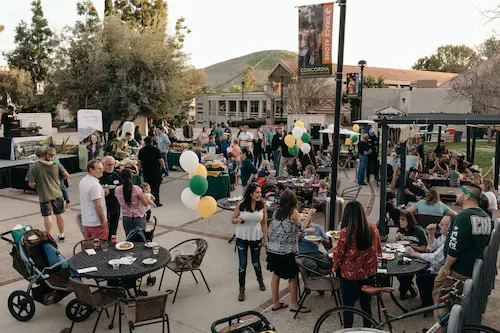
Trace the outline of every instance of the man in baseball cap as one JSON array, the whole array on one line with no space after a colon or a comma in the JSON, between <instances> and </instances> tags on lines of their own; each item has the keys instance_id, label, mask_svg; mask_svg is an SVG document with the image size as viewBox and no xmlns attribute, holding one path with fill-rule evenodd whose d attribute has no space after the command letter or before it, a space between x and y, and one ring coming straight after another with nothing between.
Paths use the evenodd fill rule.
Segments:
<instances>
[{"instance_id":1,"label":"man in baseball cap","mask_svg":"<svg viewBox=\"0 0 500 333\"><path fill-rule=\"evenodd\" d=\"M410 201L417 202L424 197L427 190L421 181L417 180L418 170L416 167L410 167L406 181L405 196L405 205Z\"/></svg>"}]
</instances>

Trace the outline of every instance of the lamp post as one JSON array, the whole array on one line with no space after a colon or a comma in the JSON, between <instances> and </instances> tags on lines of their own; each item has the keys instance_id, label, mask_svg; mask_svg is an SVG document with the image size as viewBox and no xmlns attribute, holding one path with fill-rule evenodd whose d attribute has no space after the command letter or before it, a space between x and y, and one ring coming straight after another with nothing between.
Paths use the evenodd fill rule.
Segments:
<instances>
[{"instance_id":1,"label":"lamp post","mask_svg":"<svg viewBox=\"0 0 500 333\"><path fill-rule=\"evenodd\" d=\"M282 122L283 114L284 103L283 88L285 76L283 75L281 75L280 95L281 97L280 114L280 122Z\"/></svg>"},{"instance_id":2,"label":"lamp post","mask_svg":"<svg viewBox=\"0 0 500 333\"><path fill-rule=\"evenodd\" d=\"M245 116L244 99L245 83L244 81L241 82L242 90L242 102L241 106L242 116L242 121L244 121Z\"/></svg>"},{"instance_id":3,"label":"lamp post","mask_svg":"<svg viewBox=\"0 0 500 333\"><path fill-rule=\"evenodd\" d=\"M336 79L335 109L334 118L333 149L332 163L331 184L330 217L329 215L329 230L334 230L334 224L336 213L337 183L338 176L337 172L337 168L339 160L340 146L340 119L342 96L343 68L344 56L345 32L346 10L346 0L337 0L340 7L340 19L339 28L338 51Z\"/></svg>"},{"instance_id":4,"label":"lamp post","mask_svg":"<svg viewBox=\"0 0 500 333\"><path fill-rule=\"evenodd\" d=\"M360 81L361 79L361 85L359 95L359 120L362 120L362 113L363 109L362 108L363 98L364 78L364 69L367 64L368 63L364 60L360 60L358 63L358 65L360 68L361 72L361 76Z\"/></svg>"}]
</instances>

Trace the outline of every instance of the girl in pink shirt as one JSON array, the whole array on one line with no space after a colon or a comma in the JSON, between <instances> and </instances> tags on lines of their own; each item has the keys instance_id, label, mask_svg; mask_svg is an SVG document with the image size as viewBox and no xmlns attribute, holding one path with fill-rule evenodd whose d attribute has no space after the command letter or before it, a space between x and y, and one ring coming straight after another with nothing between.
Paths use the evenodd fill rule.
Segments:
<instances>
[{"instance_id":1,"label":"girl in pink shirt","mask_svg":"<svg viewBox=\"0 0 500 333\"><path fill-rule=\"evenodd\" d=\"M239 141L238 139L234 139L232 148L232 152L234 159L239 163L241 160L241 156L240 158L241 153L241 149L239 145Z\"/></svg>"}]
</instances>

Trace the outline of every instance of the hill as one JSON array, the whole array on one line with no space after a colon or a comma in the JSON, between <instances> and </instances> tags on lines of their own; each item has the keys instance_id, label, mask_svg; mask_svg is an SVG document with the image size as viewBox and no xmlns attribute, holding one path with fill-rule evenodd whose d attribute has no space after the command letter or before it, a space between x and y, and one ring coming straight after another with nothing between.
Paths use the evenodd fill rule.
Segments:
<instances>
[{"instance_id":1,"label":"hill","mask_svg":"<svg viewBox=\"0 0 500 333\"><path fill-rule=\"evenodd\" d=\"M212 89L219 88L230 88L234 85L239 85L243 76L244 71L252 65L255 69L256 86L263 86L267 81L269 74L276 66L280 60L297 60L297 53L281 50L267 50L250 54L215 64L208 67L204 68L207 80L206 83L208 88Z\"/></svg>"}]
</instances>

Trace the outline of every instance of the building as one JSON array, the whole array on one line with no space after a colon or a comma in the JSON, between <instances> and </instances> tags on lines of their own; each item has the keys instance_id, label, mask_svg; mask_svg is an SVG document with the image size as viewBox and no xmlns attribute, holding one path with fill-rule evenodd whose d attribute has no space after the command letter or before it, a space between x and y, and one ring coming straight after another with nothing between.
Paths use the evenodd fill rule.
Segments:
<instances>
[{"instance_id":1,"label":"building","mask_svg":"<svg viewBox=\"0 0 500 333\"><path fill-rule=\"evenodd\" d=\"M283 118L286 118L287 110L293 109L291 100L287 100L291 87L297 83L297 75L298 67L296 61L281 60L271 72L268 77L268 85L264 87L264 91L259 92L204 94L196 96L196 124L207 126L211 123L229 120L260 119L267 118L269 123L273 123L275 119L281 117L281 106L283 102ZM363 105L363 110L366 108L372 110L367 113L372 115L374 110L381 109L387 106L399 107L399 90L409 90L413 82L432 82L437 86L451 80L457 74L448 73L408 70L371 67L364 67L364 74L377 78L382 76L389 89L374 89L379 91L377 97L368 102L368 106ZM333 118L333 112L335 84L334 78L326 78L329 89L322 94L326 96L320 96L314 99L306 109L299 112L316 114L325 112L328 121ZM359 66L344 66L344 88L346 74L360 71ZM352 120L346 108L343 112L343 123L347 123ZM363 118L367 119L366 114L363 112ZM282 90L284 95L282 100L281 94ZM412 95L406 98L411 99Z\"/></svg>"}]
</instances>

